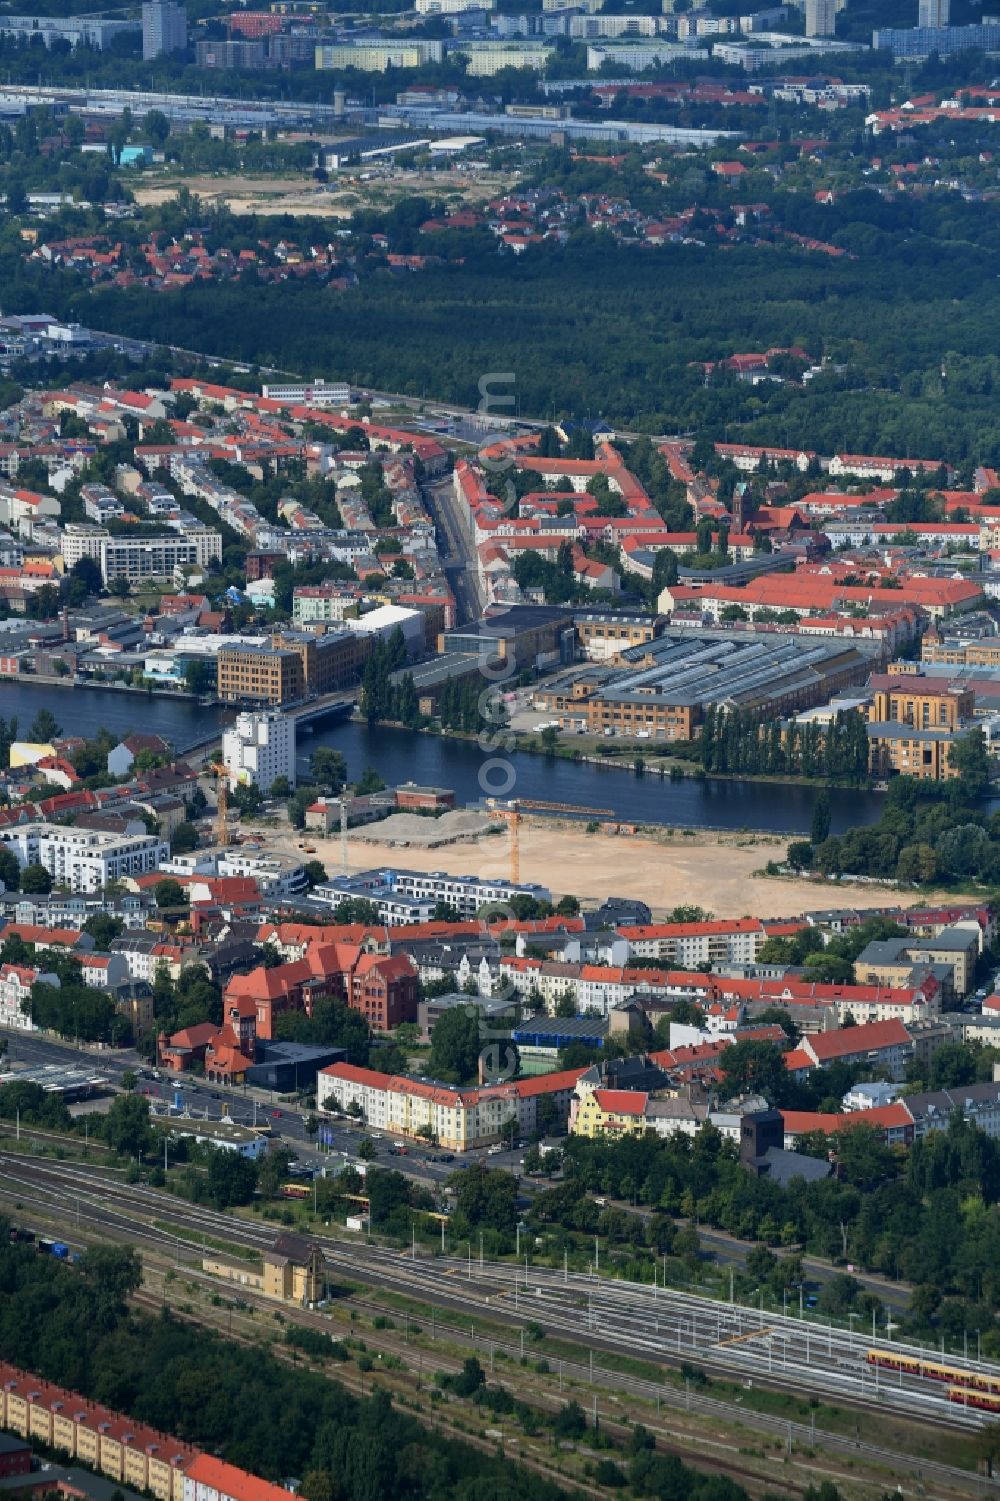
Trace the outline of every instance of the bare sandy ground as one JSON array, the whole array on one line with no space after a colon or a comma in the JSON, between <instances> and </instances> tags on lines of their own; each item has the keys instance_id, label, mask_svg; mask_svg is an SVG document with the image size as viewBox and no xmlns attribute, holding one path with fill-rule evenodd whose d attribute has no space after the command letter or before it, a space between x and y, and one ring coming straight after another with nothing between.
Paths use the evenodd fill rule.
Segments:
<instances>
[{"instance_id":1,"label":"bare sandy ground","mask_svg":"<svg viewBox=\"0 0 1000 1501\"><path fill-rule=\"evenodd\" d=\"M458 172L440 173L401 173L363 183L346 176L321 187L309 174L263 175L257 176L229 173L188 175L162 171L149 173L134 186L135 198L140 204L158 206L176 197L182 186L204 200L226 204L234 214L283 214L350 219L357 208L372 206L390 207L402 197L421 192L455 198L471 204L488 200L513 182L512 174L485 174L475 177Z\"/></svg>"},{"instance_id":2,"label":"bare sandy ground","mask_svg":"<svg viewBox=\"0 0 1000 1501\"><path fill-rule=\"evenodd\" d=\"M769 860L781 857L788 840L761 835L701 833L659 838L593 834L528 823L521 827L520 878L547 886L555 897L569 892L589 904L615 894L645 901L660 915L679 904L696 904L721 917L748 915L774 917L834 906L865 908L892 904L907 905L941 898L944 894L895 893L891 888L757 875ZM508 879L510 875L510 837L506 832L452 848L423 849L379 846L354 837L348 840L348 864L352 871L388 864L407 869ZM308 837L331 877L340 872L340 841ZM301 856L298 836L280 835L274 840L278 847Z\"/></svg>"}]
</instances>

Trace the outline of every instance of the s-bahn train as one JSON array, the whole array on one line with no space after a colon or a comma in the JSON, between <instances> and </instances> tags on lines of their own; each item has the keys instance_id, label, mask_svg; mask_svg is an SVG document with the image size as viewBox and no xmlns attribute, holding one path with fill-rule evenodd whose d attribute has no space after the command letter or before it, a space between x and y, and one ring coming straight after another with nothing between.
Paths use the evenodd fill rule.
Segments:
<instances>
[{"instance_id":1,"label":"s-bahn train","mask_svg":"<svg viewBox=\"0 0 1000 1501\"><path fill-rule=\"evenodd\" d=\"M948 1384L948 1401L982 1410L1000 1412L1000 1377L977 1371L971 1371L919 1356L881 1349L869 1349L866 1358L868 1365Z\"/></svg>"}]
</instances>

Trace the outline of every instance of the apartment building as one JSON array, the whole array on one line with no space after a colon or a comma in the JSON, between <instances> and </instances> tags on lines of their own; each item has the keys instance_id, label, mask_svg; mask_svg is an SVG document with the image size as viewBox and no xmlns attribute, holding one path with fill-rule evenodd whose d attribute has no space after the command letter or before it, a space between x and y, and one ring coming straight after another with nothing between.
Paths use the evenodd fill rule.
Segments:
<instances>
[{"instance_id":1,"label":"apartment building","mask_svg":"<svg viewBox=\"0 0 1000 1501\"><path fill-rule=\"evenodd\" d=\"M95 892L111 884L156 871L169 855L169 844L153 835L125 836L100 831L38 822L0 828L0 838L14 853L22 867L40 863L49 873L56 885L69 887L72 891Z\"/></svg>"},{"instance_id":2,"label":"apartment building","mask_svg":"<svg viewBox=\"0 0 1000 1501\"><path fill-rule=\"evenodd\" d=\"M181 1441L8 1364L0 1362L0 1427L62 1452L115 1482L155 1497L157 1501L185 1501L184 1476L198 1452Z\"/></svg>"},{"instance_id":3,"label":"apartment building","mask_svg":"<svg viewBox=\"0 0 1000 1501\"><path fill-rule=\"evenodd\" d=\"M953 1117L957 1113L994 1140L1000 1138L1000 1082L985 1082L971 1084L950 1089L907 1096L905 1105L913 1121L914 1136L920 1138L932 1132L947 1130Z\"/></svg>"},{"instance_id":4,"label":"apartment building","mask_svg":"<svg viewBox=\"0 0 1000 1501\"><path fill-rule=\"evenodd\" d=\"M872 777L885 780L894 775L903 775L930 781L944 781L956 778L960 772L952 765L951 754L958 735L952 731L941 729L929 729L889 722L870 722L867 727L869 747L869 767Z\"/></svg>"},{"instance_id":5,"label":"apartment building","mask_svg":"<svg viewBox=\"0 0 1000 1501\"><path fill-rule=\"evenodd\" d=\"M463 1088L387 1074L349 1064L338 1063L320 1071L317 1077L317 1105L321 1111L343 1113L357 1106L366 1125L403 1136L431 1135L440 1145L454 1151L465 1151L500 1140L506 1130L514 1129L520 1135L530 1134L536 1128L538 1100L544 1096L553 1102L558 1120L567 1121L574 1088L582 1070L572 1070L498 1084Z\"/></svg>"},{"instance_id":6,"label":"apartment building","mask_svg":"<svg viewBox=\"0 0 1000 1501\"><path fill-rule=\"evenodd\" d=\"M205 568L222 559L222 534L207 526L193 526L181 531L151 536L112 536L104 527L69 522L63 532L61 551L68 572L82 557L90 557L99 564L105 585L118 578L125 578L131 587L153 578L172 579L177 569L189 567Z\"/></svg>"},{"instance_id":7,"label":"apartment building","mask_svg":"<svg viewBox=\"0 0 1000 1501\"><path fill-rule=\"evenodd\" d=\"M7 1363L0 1363L0 1427L66 1455L118 1485L153 1497L155 1501L289 1501L289 1491L198 1450L176 1438ZM269 1259L277 1258L265 1252L265 1270Z\"/></svg>"},{"instance_id":8,"label":"apartment building","mask_svg":"<svg viewBox=\"0 0 1000 1501\"><path fill-rule=\"evenodd\" d=\"M752 963L768 935L765 924L757 918L738 918L689 923L652 924L618 928L619 934L628 941L630 955L638 958L663 960L666 965L693 969L705 964L715 965Z\"/></svg>"},{"instance_id":9,"label":"apartment building","mask_svg":"<svg viewBox=\"0 0 1000 1501\"><path fill-rule=\"evenodd\" d=\"M364 72L386 72L389 68L406 69L418 68L429 62L441 62L443 54L442 42L414 41L375 41L339 44L322 44L315 47L315 69L320 70L336 70L351 68Z\"/></svg>"},{"instance_id":10,"label":"apartment building","mask_svg":"<svg viewBox=\"0 0 1000 1501\"><path fill-rule=\"evenodd\" d=\"M666 971L613 965L566 962L529 957L505 956L500 963L500 976L523 995L538 992L548 1013L553 1014L561 1000L568 995L574 1000L577 1011L604 1016L639 991L651 996L664 996L671 993L676 977Z\"/></svg>"},{"instance_id":11,"label":"apartment building","mask_svg":"<svg viewBox=\"0 0 1000 1501\"><path fill-rule=\"evenodd\" d=\"M539 71L545 67L553 51L552 47L543 42L482 41L462 43L461 50L468 59L467 74L473 77L491 77L504 70L529 68Z\"/></svg>"},{"instance_id":12,"label":"apartment building","mask_svg":"<svg viewBox=\"0 0 1000 1501\"><path fill-rule=\"evenodd\" d=\"M294 720L278 712L246 713L238 715L234 726L223 734L222 753L230 789L243 785L257 786L266 795L277 778L284 778L293 789L296 783L296 733Z\"/></svg>"},{"instance_id":13,"label":"apartment building","mask_svg":"<svg viewBox=\"0 0 1000 1501\"><path fill-rule=\"evenodd\" d=\"M981 934L977 923L971 922L954 924L929 937L901 937L871 942L863 949L855 962L855 972L860 982L869 984L904 985L916 965L950 967L953 975L953 988L957 995L964 996L972 989L980 948Z\"/></svg>"},{"instance_id":14,"label":"apartment building","mask_svg":"<svg viewBox=\"0 0 1000 1501\"><path fill-rule=\"evenodd\" d=\"M39 982L59 987L60 983L57 975L36 967L5 964L0 967L0 1026L11 1030L24 1031L35 1030L29 1011L29 1004L33 985Z\"/></svg>"},{"instance_id":15,"label":"apartment building","mask_svg":"<svg viewBox=\"0 0 1000 1501\"><path fill-rule=\"evenodd\" d=\"M835 1063L853 1064L884 1071L892 1081L899 1082L905 1078L907 1064L914 1054L914 1044L909 1032L901 1020L894 1019L813 1034L804 1038L794 1053L786 1054L786 1065L791 1073L808 1072L814 1067L827 1067Z\"/></svg>"},{"instance_id":16,"label":"apartment building","mask_svg":"<svg viewBox=\"0 0 1000 1501\"><path fill-rule=\"evenodd\" d=\"M322 584L315 586L300 586L293 591L292 614L293 623L297 626L316 624L342 623L345 619L357 615L360 609L357 589L335 584Z\"/></svg>"}]
</instances>

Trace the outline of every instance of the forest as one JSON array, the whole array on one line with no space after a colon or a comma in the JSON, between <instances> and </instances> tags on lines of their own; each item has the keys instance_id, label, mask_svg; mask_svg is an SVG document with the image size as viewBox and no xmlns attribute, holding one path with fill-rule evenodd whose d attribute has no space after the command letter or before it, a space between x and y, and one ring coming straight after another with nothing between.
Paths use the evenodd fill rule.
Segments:
<instances>
[{"instance_id":1,"label":"forest","mask_svg":"<svg viewBox=\"0 0 1000 1501\"><path fill-rule=\"evenodd\" d=\"M952 758L968 768L968 774L946 783L930 783L899 776L890 782L881 816L875 824L851 828L840 836L814 830L812 840L793 842L788 849L788 864L797 869L812 869L829 876L845 874L897 879L912 884L977 882L989 887L1000 885L1000 813L982 805L988 771L980 731L976 730L957 743Z\"/></svg>"},{"instance_id":2,"label":"forest","mask_svg":"<svg viewBox=\"0 0 1000 1501\"><path fill-rule=\"evenodd\" d=\"M876 192L848 193L833 233L852 253L835 260L780 246L689 244L627 250L601 234L575 230L564 247L547 241L517 259L500 255L491 236L470 236L461 264L433 265L405 279L377 269L337 294L303 281L261 286L250 271L237 282L190 287L151 298L146 291L83 287L76 276L27 266L9 238L0 248L6 311L28 311L41 305L94 326L246 361L351 378L355 383L476 405L480 376L493 369L514 370L520 412L546 418L599 416L640 430L696 432L792 446L990 463L1000 460L1000 424L993 392L1000 373L991 332L1000 314L1000 263L991 211L975 226L960 195L939 192L930 206L888 203ZM700 363L740 350L797 344L830 364L808 384L706 382ZM809 232L814 206L804 201L787 205L797 232Z\"/></svg>"}]
</instances>

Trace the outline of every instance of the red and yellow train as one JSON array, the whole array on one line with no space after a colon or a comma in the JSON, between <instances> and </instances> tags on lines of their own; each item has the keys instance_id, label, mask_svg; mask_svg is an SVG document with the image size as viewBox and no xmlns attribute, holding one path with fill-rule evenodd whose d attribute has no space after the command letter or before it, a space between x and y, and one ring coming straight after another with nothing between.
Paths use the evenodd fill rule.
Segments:
<instances>
[{"instance_id":1,"label":"red and yellow train","mask_svg":"<svg viewBox=\"0 0 1000 1501\"><path fill-rule=\"evenodd\" d=\"M883 1349L869 1349L866 1358L869 1365L947 1384L949 1401L988 1411L1000 1411L1000 1377L977 1371L969 1371L927 1358Z\"/></svg>"}]
</instances>

